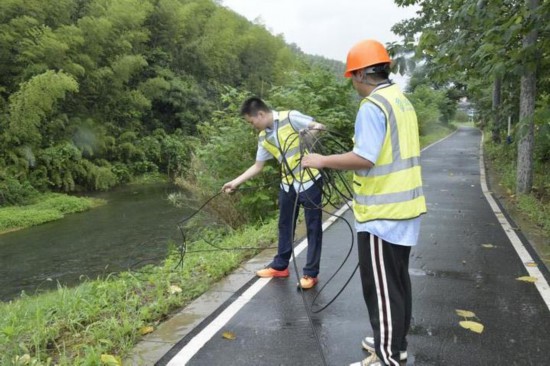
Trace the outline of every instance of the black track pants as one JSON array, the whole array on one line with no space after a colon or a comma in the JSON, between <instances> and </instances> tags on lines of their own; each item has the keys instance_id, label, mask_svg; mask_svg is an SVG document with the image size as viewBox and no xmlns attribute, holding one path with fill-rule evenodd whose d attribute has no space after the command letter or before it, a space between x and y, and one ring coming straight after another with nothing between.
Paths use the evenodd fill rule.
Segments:
<instances>
[{"instance_id":1,"label":"black track pants","mask_svg":"<svg viewBox=\"0 0 550 366\"><path fill-rule=\"evenodd\" d=\"M399 366L399 352L407 349L406 336L410 327L412 307L411 283L408 270L411 247L391 244L367 232L358 232L358 244L360 272L364 298L368 309L371 324L374 334L376 353L385 365Z\"/></svg>"}]
</instances>

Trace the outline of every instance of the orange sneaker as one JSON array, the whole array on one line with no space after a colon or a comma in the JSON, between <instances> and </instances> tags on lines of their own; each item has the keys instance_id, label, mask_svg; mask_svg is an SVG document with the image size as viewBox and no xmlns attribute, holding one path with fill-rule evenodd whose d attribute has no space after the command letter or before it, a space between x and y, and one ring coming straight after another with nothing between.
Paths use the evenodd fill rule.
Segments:
<instances>
[{"instance_id":1,"label":"orange sneaker","mask_svg":"<svg viewBox=\"0 0 550 366\"><path fill-rule=\"evenodd\" d=\"M262 278L283 277L287 277L289 276L289 272L288 268L287 268L283 270L277 270L270 267L268 267L263 269L256 272L257 276Z\"/></svg>"},{"instance_id":2,"label":"orange sneaker","mask_svg":"<svg viewBox=\"0 0 550 366\"><path fill-rule=\"evenodd\" d=\"M315 277L312 277L305 275L300 279L300 281L297 285L303 289L310 289L316 285L318 281L319 280Z\"/></svg>"}]
</instances>

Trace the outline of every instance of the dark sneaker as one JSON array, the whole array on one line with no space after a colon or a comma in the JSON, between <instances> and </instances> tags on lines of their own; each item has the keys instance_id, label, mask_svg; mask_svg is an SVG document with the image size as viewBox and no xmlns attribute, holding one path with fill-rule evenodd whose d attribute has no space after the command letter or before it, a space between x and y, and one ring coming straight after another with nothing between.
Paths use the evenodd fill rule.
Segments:
<instances>
[{"instance_id":1,"label":"dark sneaker","mask_svg":"<svg viewBox=\"0 0 550 366\"><path fill-rule=\"evenodd\" d=\"M362 339L362 347L369 352L374 353L375 353L374 337L366 337ZM406 360L408 355L406 350L402 351L400 351L400 356L399 354L400 361L402 361Z\"/></svg>"},{"instance_id":2,"label":"dark sneaker","mask_svg":"<svg viewBox=\"0 0 550 366\"><path fill-rule=\"evenodd\" d=\"M287 268L283 270L277 270L270 267L268 267L263 269L256 272L256 276L264 278L281 277L287 277L289 276L289 272L288 268Z\"/></svg>"}]
</instances>

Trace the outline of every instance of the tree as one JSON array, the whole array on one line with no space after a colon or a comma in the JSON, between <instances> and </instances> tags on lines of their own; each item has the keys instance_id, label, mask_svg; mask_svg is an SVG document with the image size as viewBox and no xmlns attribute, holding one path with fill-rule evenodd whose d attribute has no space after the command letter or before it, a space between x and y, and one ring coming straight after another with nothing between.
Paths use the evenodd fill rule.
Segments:
<instances>
[{"instance_id":1,"label":"tree","mask_svg":"<svg viewBox=\"0 0 550 366\"><path fill-rule=\"evenodd\" d=\"M521 108L520 125L520 140L518 152L518 192L527 192L531 189L532 161L532 131L537 79L536 72L538 29L547 29L547 5L540 7L538 3L527 1L524 6L519 2L512 1L494 2L482 0L426 0L422 1L396 0L397 5L419 4L422 9L419 17L398 24L392 29L410 41L416 34L421 33L416 49L418 57L422 57L429 71L429 76L437 81L449 81L458 80L471 87L469 89L479 91L478 79L486 80L486 75L490 75L493 81L492 93L493 97L492 110L487 110L482 97L479 101L481 116L493 117L493 140L498 141L504 129L503 112L513 110L509 105L517 99L507 93L502 94L502 81L505 74L508 82L521 85L520 102Z\"/></svg>"},{"instance_id":2,"label":"tree","mask_svg":"<svg viewBox=\"0 0 550 366\"><path fill-rule=\"evenodd\" d=\"M393 30L404 37L408 45L415 38L415 34L421 33L416 49L416 57L422 59L427 70L427 77L436 83L467 84L480 78L486 81L488 74L493 84L493 97L492 112L486 114L492 116L493 140L499 140L504 127L502 112L501 83L505 71L516 70L513 57L509 51L519 40L519 7L513 2L492 2L468 0L445 1L441 0L429 0L425 1L395 1L401 5L415 3L421 5L420 17L396 24ZM514 77L514 72L508 73L507 77Z\"/></svg>"},{"instance_id":3,"label":"tree","mask_svg":"<svg viewBox=\"0 0 550 366\"><path fill-rule=\"evenodd\" d=\"M58 101L62 100L68 92L74 92L78 90L78 84L72 77L62 72L55 72L50 70L36 76L22 84L20 90L13 94L9 100L9 121L7 132L10 136L15 146L27 145L32 148L38 148L43 138L41 125L56 112L56 108Z\"/></svg>"},{"instance_id":4,"label":"tree","mask_svg":"<svg viewBox=\"0 0 550 366\"><path fill-rule=\"evenodd\" d=\"M517 193L527 193L531 191L533 180L534 118L536 94L537 70L537 58L538 52L536 47L538 34L536 25L537 23L535 15L539 4L539 0L526 0L525 5L528 10L527 14L528 20L528 30L523 39L524 71L521 78L520 117L520 122L517 167L517 183L516 187Z\"/></svg>"}]
</instances>

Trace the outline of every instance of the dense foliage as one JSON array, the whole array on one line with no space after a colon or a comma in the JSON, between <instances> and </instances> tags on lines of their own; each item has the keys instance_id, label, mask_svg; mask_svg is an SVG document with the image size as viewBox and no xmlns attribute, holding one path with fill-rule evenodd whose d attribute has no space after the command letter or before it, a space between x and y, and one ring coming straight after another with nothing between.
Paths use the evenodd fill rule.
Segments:
<instances>
[{"instance_id":1,"label":"dense foliage","mask_svg":"<svg viewBox=\"0 0 550 366\"><path fill-rule=\"evenodd\" d=\"M275 107L298 109L350 136L354 108L349 87L340 78L344 64L318 56L304 55L296 45L287 45L281 36L273 36L261 24L253 24L213 0L36 0L26 1L0 0L0 9L0 117L0 206L30 203L37 191L78 191L105 190L144 174L160 172L173 178L187 174L194 159L193 151L199 146L198 158L219 151L201 152L210 125L228 128L237 123L235 107L231 110L222 96L229 86L245 95L255 94L270 99ZM242 141L238 134L230 138ZM259 212L263 205L256 201ZM234 99L234 106L242 101Z\"/></svg>"},{"instance_id":2,"label":"dense foliage","mask_svg":"<svg viewBox=\"0 0 550 366\"><path fill-rule=\"evenodd\" d=\"M533 187L533 174L548 162L550 142L547 131L550 127L548 98L550 94L549 71L550 66L548 54L550 50L549 23L550 5L548 1L530 0L516 1L454 0L395 0L397 4L403 6L414 4L418 6L417 16L394 25L392 30L403 37L403 42L394 48L402 54L411 53L422 65L423 80L429 80L433 90L444 90L451 100L466 96L481 126L491 131L493 141L497 144L508 142L514 146L503 145L502 149L512 149L518 153L514 159L518 160L515 187L519 193L528 193ZM513 126L509 137L507 126L508 119Z\"/></svg>"},{"instance_id":3,"label":"dense foliage","mask_svg":"<svg viewBox=\"0 0 550 366\"><path fill-rule=\"evenodd\" d=\"M220 97L224 104L222 108L213 113L212 118L198 126L200 143L196 145L188 174L178 182L188 190L201 202L205 202L218 193L225 182L232 180L254 163L257 146L257 132L239 116L239 106L249 93L230 88ZM334 76L330 70L313 67L311 70L292 74L292 80L284 85L271 87L265 102L276 110L296 110L313 117L327 127L330 136L322 140L326 148L334 153L351 152L355 115L359 104L359 100L349 82L344 82ZM223 195L208 202L207 208L213 214L209 221L218 220L234 228L246 223L251 223L273 216L276 211L277 192L280 179L278 165L274 160L267 164L262 174L247 183L233 195ZM453 102L444 92L433 90L424 84L407 94L415 106L419 121L422 135L426 135L433 131L435 126L447 122L443 116L449 105Z\"/></svg>"},{"instance_id":4,"label":"dense foliage","mask_svg":"<svg viewBox=\"0 0 550 366\"><path fill-rule=\"evenodd\" d=\"M212 114L212 119L198 126L199 132L198 137L201 143L196 146L191 162L191 168L181 184L191 191L204 202L219 191L224 183L233 179L254 163L257 149L257 132L239 116L240 103L251 93L230 88L220 97L225 106ZM352 97L352 89L326 69L314 67L306 72L294 73L291 81L282 86L274 86L269 91L269 96L265 101L273 108L279 110L298 110L313 117L318 121L326 125L329 130L348 136L349 143L353 134L353 124L356 105ZM264 172L252 181L248 182L234 195L221 197L211 202L207 208L214 211L215 216L232 227L237 227L242 224L249 223L272 216L276 210L276 201L280 178L278 164L273 160L264 168Z\"/></svg>"},{"instance_id":5,"label":"dense foliage","mask_svg":"<svg viewBox=\"0 0 550 366\"><path fill-rule=\"evenodd\" d=\"M26 1L0 0L0 132L0 206L26 203L36 190L47 191L104 190L148 172L161 172L173 177L186 170L198 125L209 118L212 110L223 106L218 98L225 85L242 88L261 95L274 85L280 85L289 80L291 71L307 69L309 64L301 51L287 45L282 38L271 35L263 26L253 24L212 0L35 0Z\"/></svg>"}]
</instances>

